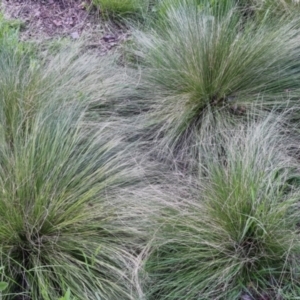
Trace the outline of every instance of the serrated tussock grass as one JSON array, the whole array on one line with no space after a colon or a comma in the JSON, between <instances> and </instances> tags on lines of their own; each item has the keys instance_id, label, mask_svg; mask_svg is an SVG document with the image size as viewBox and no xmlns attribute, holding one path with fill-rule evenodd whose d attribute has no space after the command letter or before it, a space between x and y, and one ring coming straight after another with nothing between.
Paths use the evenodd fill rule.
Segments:
<instances>
[{"instance_id":1,"label":"serrated tussock grass","mask_svg":"<svg viewBox=\"0 0 300 300\"><path fill-rule=\"evenodd\" d=\"M293 144L288 137L284 135L280 124L274 125L270 120L246 126L238 126L226 144L223 140L223 160L218 154L220 145L207 145L205 155L207 159L200 169L200 174L187 182L183 181L181 185L176 183L171 193L171 190L162 197L165 206L157 220L161 225L144 252L143 270L140 282L144 289L145 299L184 299L188 300L203 299L256 299L296 299L300 292L299 263L300 240L299 233L299 187L291 185L291 178L300 177L296 162L288 154L289 145Z\"/></svg>"},{"instance_id":2,"label":"serrated tussock grass","mask_svg":"<svg viewBox=\"0 0 300 300\"><path fill-rule=\"evenodd\" d=\"M250 19L245 19L238 8L230 9L227 13L213 15L210 9L197 8L187 0L173 6L167 4L164 18L157 19L156 26L144 32L135 32L136 49L135 53L142 68L142 76L139 87L142 91L141 105L147 105L150 113L140 119L146 128L147 138L154 139L159 148L184 158L195 150L196 136L204 122L208 119L226 123L236 122L245 116L254 106L263 111L276 107L292 105L298 98L300 73L299 68L299 32L297 18L291 21L280 17L275 24L266 17L263 22L256 23Z\"/></svg>"},{"instance_id":3,"label":"serrated tussock grass","mask_svg":"<svg viewBox=\"0 0 300 300\"><path fill-rule=\"evenodd\" d=\"M51 300L58 299L68 290L79 299L136 299L131 270L136 263L135 257L145 239L142 223L148 224L147 213L143 210L144 206L133 197L138 186L142 186L143 175L133 148L129 150L122 134L124 128L123 119L118 117L118 104L127 98L132 89L128 84L126 72L118 69L115 57L100 58L95 54L82 51L82 45L73 44L53 56L39 56L33 59L26 51L22 56L8 48L2 47L0 53L0 194L0 252L1 280L9 284L1 299Z\"/></svg>"},{"instance_id":4,"label":"serrated tussock grass","mask_svg":"<svg viewBox=\"0 0 300 300\"><path fill-rule=\"evenodd\" d=\"M112 137L108 121L92 126L84 122L83 107L72 103L56 104L50 103L37 112L31 121L30 128L25 126L23 133L15 136L13 151L10 144L1 135L0 164L0 208L0 248L1 280L7 282L9 286L2 295L2 299L39 299L48 300L58 299L69 287L72 294L80 299L135 299L130 271L135 262L134 256L142 239L142 227L137 227L136 222L141 216L140 210L131 199L130 193L126 191L127 187L138 181L139 172L117 134Z\"/></svg>"}]
</instances>

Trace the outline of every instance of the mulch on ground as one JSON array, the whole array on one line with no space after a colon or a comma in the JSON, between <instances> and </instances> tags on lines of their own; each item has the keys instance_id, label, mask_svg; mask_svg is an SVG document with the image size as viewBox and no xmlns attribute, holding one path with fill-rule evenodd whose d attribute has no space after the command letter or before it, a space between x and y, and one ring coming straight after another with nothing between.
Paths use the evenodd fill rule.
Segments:
<instances>
[{"instance_id":1,"label":"mulch on ground","mask_svg":"<svg viewBox=\"0 0 300 300\"><path fill-rule=\"evenodd\" d=\"M24 25L21 32L21 39L26 40L30 40L41 41L64 37L68 37L71 39L78 39L84 35L87 39L90 46L99 50L102 56L111 50L116 48L125 40L129 37L129 32L125 27L106 19L102 18L100 11L88 9L90 6L90 1L74 0L2 0L1 9L7 19L17 19L22 21Z\"/></svg>"}]
</instances>

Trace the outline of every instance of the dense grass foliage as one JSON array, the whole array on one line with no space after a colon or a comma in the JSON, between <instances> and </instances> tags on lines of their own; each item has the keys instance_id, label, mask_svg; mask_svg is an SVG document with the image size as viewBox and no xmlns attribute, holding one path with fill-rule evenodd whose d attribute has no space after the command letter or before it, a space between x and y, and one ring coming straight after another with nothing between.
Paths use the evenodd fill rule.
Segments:
<instances>
[{"instance_id":1,"label":"dense grass foliage","mask_svg":"<svg viewBox=\"0 0 300 300\"><path fill-rule=\"evenodd\" d=\"M300 10L300 2L297 0L282 0L278 1L268 0L239 0L237 2L242 10L247 14L253 14L260 18L263 18L265 14L270 14L278 18L284 14L292 16L298 14Z\"/></svg>"},{"instance_id":2,"label":"dense grass foliage","mask_svg":"<svg viewBox=\"0 0 300 300\"><path fill-rule=\"evenodd\" d=\"M145 96L144 104L149 106L150 112L145 118L147 122L146 126L151 125L156 126L152 136L161 136L160 142L162 147L180 153L183 159L196 142L195 133L199 132L204 120L223 119L226 123L231 118L241 117L254 105L264 110L279 105L286 106L287 99L298 98L299 82L299 33L297 19L292 21L281 19L275 24L270 25L267 21L257 24L251 20L247 21L242 17L238 10L230 10L226 15L214 16L208 11L201 9L195 9L194 5L184 2L175 6L167 6L166 17L157 22L157 26L147 32L136 32L137 49L136 54L144 66L141 84Z\"/></svg>"},{"instance_id":3,"label":"dense grass foliage","mask_svg":"<svg viewBox=\"0 0 300 300\"><path fill-rule=\"evenodd\" d=\"M215 15L222 15L227 13L231 9L237 5L237 1L233 0L223 0L219 1L213 0L162 0L157 2L155 8L157 12L157 18L164 18L168 15L168 10L172 9L174 10L179 9L183 5L187 5L193 7L197 10L209 11Z\"/></svg>"},{"instance_id":4,"label":"dense grass foliage","mask_svg":"<svg viewBox=\"0 0 300 300\"><path fill-rule=\"evenodd\" d=\"M115 113L113 109L117 110L120 105L127 99L133 88L129 86L128 76L126 75L126 71L117 67L115 63L115 57L111 57L99 58L96 54L86 53L82 53L78 45L71 45L57 54L43 59L33 58L31 52L23 51L21 56L19 52L6 47L2 48L0 54L0 112L2 120L1 127L8 139L12 139L14 134L19 134L21 121L28 122L33 115L42 107L50 101L54 101L63 103L67 101L81 103L89 107L90 117L94 116L107 118L112 117Z\"/></svg>"},{"instance_id":5,"label":"dense grass foliage","mask_svg":"<svg viewBox=\"0 0 300 300\"><path fill-rule=\"evenodd\" d=\"M17 20L9 20L5 19L2 13L0 11L0 47L7 47L15 51L16 47L21 53L24 48L25 43L19 43L19 32L22 25L22 22Z\"/></svg>"},{"instance_id":6,"label":"dense grass foliage","mask_svg":"<svg viewBox=\"0 0 300 300\"><path fill-rule=\"evenodd\" d=\"M206 154L208 164L200 169L201 175L181 189L176 185L173 193L169 195L169 203L159 219L161 226L150 243L148 255L145 261L145 268L148 273L148 285L145 289L146 299L215 299L239 299L245 293L255 299L294 299L300 292L299 270L297 266L299 262L300 240L298 230L300 212L298 207L299 189L295 190L287 184L292 176L299 176L298 171L294 175L295 161L287 156L287 148L290 142L276 127L264 122L247 127L237 126L237 131L231 134L231 138L227 143L223 143L223 161L218 160L219 145L207 145Z\"/></svg>"},{"instance_id":7,"label":"dense grass foliage","mask_svg":"<svg viewBox=\"0 0 300 300\"><path fill-rule=\"evenodd\" d=\"M97 7L100 11L104 13L108 13L110 15L117 15L122 16L126 15L140 12L144 11L148 8L149 2L148 0L92 0L92 4Z\"/></svg>"},{"instance_id":8,"label":"dense grass foliage","mask_svg":"<svg viewBox=\"0 0 300 300\"><path fill-rule=\"evenodd\" d=\"M132 250L138 250L139 228L134 226L138 213L130 197L126 200L119 196L122 192L121 187L137 180L137 171L130 164L131 158L127 157L126 161L120 161L124 147L116 135L112 138L108 123L91 127L82 122L82 107L72 103L53 104L49 101L48 105L39 110L31 120L30 129L24 120L24 131L16 135L13 142L13 147L1 136L1 154L0 183L1 187L0 250L1 265L3 266L2 277L9 285L2 297L6 299L19 299L16 295L22 295L23 299L58 299L68 287L78 299L116 299L135 299L128 271L134 262Z\"/></svg>"},{"instance_id":9,"label":"dense grass foliage","mask_svg":"<svg viewBox=\"0 0 300 300\"><path fill-rule=\"evenodd\" d=\"M69 287L72 295L80 299L135 299L134 287L131 280L130 270L135 264L134 253L140 248L142 227L135 224L141 215L141 206L135 206L133 199L133 189L129 192L125 186L141 180L133 150L129 151L123 141L122 130L117 134L112 129L121 124L116 122L114 108L126 98L131 89L126 82L127 74L116 67L113 57L102 59L95 54L81 52L81 48L75 45L49 58L32 60L31 54L2 46L0 53L0 145L1 216L0 225L1 280L8 283L1 299L58 299ZM90 122L97 117L97 122Z\"/></svg>"},{"instance_id":10,"label":"dense grass foliage","mask_svg":"<svg viewBox=\"0 0 300 300\"><path fill-rule=\"evenodd\" d=\"M67 39L33 46L19 41L20 22L7 21L0 15L0 296L4 300L274 300L298 299L300 294L299 256L300 252L299 220L300 176L299 159L300 31L297 1L221 0L92 0L89 4L93 5L104 15L121 17L124 26L124 16L130 16L132 27L125 47L115 47L114 54L103 57L86 46L84 41L72 43Z\"/></svg>"}]
</instances>

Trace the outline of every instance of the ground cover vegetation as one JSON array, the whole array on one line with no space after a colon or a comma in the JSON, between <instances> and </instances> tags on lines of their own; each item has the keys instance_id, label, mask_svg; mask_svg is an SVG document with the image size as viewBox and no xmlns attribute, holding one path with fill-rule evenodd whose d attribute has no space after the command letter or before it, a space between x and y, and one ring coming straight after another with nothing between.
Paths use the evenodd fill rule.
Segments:
<instances>
[{"instance_id":1,"label":"ground cover vegetation","mask_svg":"<svg viewBox=\"0 0 300 300\"><path fill-rule=\"evenodd\" d=\"M298 231L299 211L298 207L299 189L294 189L290 184L299 174L296 161L288 155L286 146L291 143L269 120L246 126L239 125L226 142L222 141L224 160L219 161L220 144L207 144L202 148L207 159L207 165L201 165L198 176L194 181L181 186L182 190L171 193L164 212L157 220L161 225L156 234L155 240L151 242L150 251L145 253L144 267L148 275L141 278L141 284L149 283L145 290L147 299L297 299L299 292L298 254L300 243Z\"/></svg>"},{"instance_id":2,"label":"ground cover vegetation","mask_svg":"<svg viewBox=\"0 0 300 300\"><path fill-rule=\"evenodd\" d=\"M229 123L236 123L250 107L256 106L260 110L268 110L276 105L286 105L289 99L289 104L293 105L298 96L299 82L298 73L299 41L298 18L280 17L274 24L273 17L266 16L263 21L257 22L253 19L244 18L238 6L220 5L216 7L195 5L195 1L177 1L175 6L165 4L163 17L155 21L155 25L146 30L136 32L137 48L136 54L144 67L141 83L141 88L147 90L144 92L147 103L152 110L144 117L150 130L153 125L153 137L164 136L158 140L165 157L167 151L171 150L172 154L177 153L179 158L184 160L191 154L197 157L197 140L201 138L201 127L208 126L214 130L214 123L222 120L225 129ZM155 89L155 94L151 93Z\"/></svg>"},{"instance_id":3,"label":"ground cover vegetation","mask_svg":"<svg viewBox=\"0 0 300 300\"><path fill-rule=\"evenodd\" d=\"M113 102L109 100L115 97L114 93L125 96L124 72L113 70L113 58L102 60L93 55L80 53L80 48L69 47L58 54L50 57L43 54L35 56L29 49L7 47L5 43L1 43L0 61L1 77L0 83L1 97L1 192L1 244L0 248L1 266L1 280L8 285L2 295L2 299L57 299L70 289L70 294L78 299L135 299L135 293L129 270L134 266L134 254L139 248L143 239L142 227L133 225L141 215L139 206L135 209L131 199L134 191L127 192L127 186L140 180L141 176L133 153L127 151L122 136L116 135L114 130ZM102 121L94 122L93 107L101 108L102 113L97 115ZM128 195L128 201L123 201L119 194ZM120 159L124 150L128 156L124 161ZM114 81L120 93L112 88ZM92 71L90 63L94 66Z\"/></svg>"},{"instance_id":4,"label":"ground cover vegetation","mask_svg":"<svg viewBox=\"0 0 300 300\"><path fill-rule=\"evenodd\" d=\"M300 88L300 22L298 1L179 0L143 1L112 1L97 0L89 2L111 17L119 16L133 34L126 44L113 53L104 56L86 47L84 41L70 41L53 48L18 39L22 23L0 18L0 298L6 300L120 300L271 300L291 300L300 298L300 240L299 229L300 219L299 110Z\"/></svg>"},{"instance_id":5,"label":"ground cover vegetation","mask_svg":"<svg viewBox=\"0 0 300 300\"><path fill-rule=\"evenodd\" d=\"M126 0L122 1L118 0L93 0L92 3L94 6L100 10L105 13L116 15L123 15L137 13L143 11L147 8L149 4L147 0Z\"/></svg>"}]
</instances>

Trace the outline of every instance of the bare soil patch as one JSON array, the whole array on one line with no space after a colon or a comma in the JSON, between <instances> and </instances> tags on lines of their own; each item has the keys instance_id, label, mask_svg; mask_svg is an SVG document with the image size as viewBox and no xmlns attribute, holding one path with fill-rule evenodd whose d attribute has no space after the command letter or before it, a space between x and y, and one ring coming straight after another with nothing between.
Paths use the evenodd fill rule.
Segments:
<instances>
[{"instance_id":1,"label":"bare soil patch","mask_svg":"<svg viewBox=\"0 0 300 300\"><path fill-rule=\"evenodd\" d=\"M86 8L91 4L87 1L77 0L1 0L1 10L7 19L16 19L21 20L24 24L21 33L21 39L26 40L44 41L54 39L60 37L68 37L71 39L78 39L84 35L88 41L88 46L98 49L103 56L110 50L117 48L122 42L128 38L129 34L128 29L121 25L108 20L103 19L100 12L95 10L91 11Z\"/></svg>"}]
</instances>

